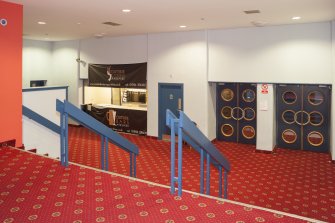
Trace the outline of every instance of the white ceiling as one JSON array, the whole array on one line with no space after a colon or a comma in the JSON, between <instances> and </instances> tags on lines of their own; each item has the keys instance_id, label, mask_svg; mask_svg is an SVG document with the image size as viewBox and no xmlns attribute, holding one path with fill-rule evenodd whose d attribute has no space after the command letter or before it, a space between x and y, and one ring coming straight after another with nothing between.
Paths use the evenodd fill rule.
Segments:
<instances>
[{"instance_id":1,"label":"white ceiling","mask_svg":"<svg viewBox=\"0 0 335 223\"><path fill-rule=\"evenodd\" d=\"M24 5L24 38L31 39L54 41L87 38L94 37L95 35L114 36L133 35L160 32L170 32L209 29L247 27L254 26L253 22L266 26L299 23L305 23L335 20L335 0L6 0L6 1ZM242 11L259 9L261 14L251 14L247 15ZM101 23L108 21L123 24L120 26L109 26ZM123 13L121 9L131 9L131 13ZM301 20L292 20L292 16L300 16ZM42 25L36 24L39 21L44 21L48 24ZM186 25L186 28L180 28L179 25Z\"/></svg>"}]
</instances>

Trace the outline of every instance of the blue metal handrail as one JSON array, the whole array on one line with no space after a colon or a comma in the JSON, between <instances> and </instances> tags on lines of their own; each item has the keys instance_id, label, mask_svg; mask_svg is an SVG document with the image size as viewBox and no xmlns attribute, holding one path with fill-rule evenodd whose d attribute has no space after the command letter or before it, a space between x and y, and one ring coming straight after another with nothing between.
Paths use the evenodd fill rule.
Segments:
<instances>
[{"instance_id":1,"label":"blue metal handrail","mask_svg":"<svg viewBox=\"0 0 335 223\"><path fill-rule=\"evenodd\" d=\"M22 106L22 114L27 117L31 119L49 129L58 134L60 134L60 126L54 123L37 113L23 105Z\"/></svg>"},{"instance_id":2,"label":"blue metal handrail","mask_svg":"<svg viewBox=\"0 0 335 223\"><path fill-rule=\"evenodd\" d=\"M95 132L101 136L101 162L103 170L108 170L108 141L116 145L130 154L130 176L136 177L136 157L139 153L139 150L137 146L128 140L112 130L86 113L81 110L66 100L63 102L57 99L56 104L56 109L61 115L61 152L61 162L63 166L68 166L68 117L79 123L89 129Z\"/></svg>"},{"instance_id":3,"label":"blue metal handrail","mask_svg":"<svg viewBox=\"0 0 335 223\"><path fill-rule=\"evenodd\" d=\"M182 143L183 141L187 142L190 146L200 153L200 193L204 193L204 158L206 155L207 163L206 188L206 194L209 194L210 182L210 164L212 163L219 171L219 197L222 197L222 168L224 171L224 198L227 198L228 177L227 175L230 170L230 163L217 149L211 142L196 126L187 116L183 111L179 111L179 119L167 108L166 115L166 124L171 130L171 193L173 194L175 191L175 183L178 182L178 195L181 196L182 192ZM175 177L175 138L176 134L178 137L178 177Z\"/></svg>"}]
</instances>

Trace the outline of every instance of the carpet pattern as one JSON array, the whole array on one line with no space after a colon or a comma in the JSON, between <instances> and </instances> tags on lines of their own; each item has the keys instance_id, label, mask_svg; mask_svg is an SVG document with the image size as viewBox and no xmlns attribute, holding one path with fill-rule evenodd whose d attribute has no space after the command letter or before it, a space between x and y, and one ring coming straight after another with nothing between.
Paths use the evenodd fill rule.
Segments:
<instances>
[{"instance_id":1,"label":"carpet pattern","mask_svg":"<svg viewBox=\"0 0 335 223\"><path fill-rule=\"evenodd\" d=\"M184 192L182 197L170 195L168 188L91 169L71 164L66 168L62 167L59 161L37 155L16 149L6 148L0 148L0 222L7 223L16 222L20 223L31 222L64 222L81 223L86 222L90 223L97 222L156 222L170 223L177 222L232 222L236 223L259 222L308 222L281 214L240 205L217 199L212 199Z\"/></svg>"},{"instance_id":2,"label":"carpet pattern","mask_svg":"<svg viewBox=\"0 0 335 223\"><path fill-rule=\"evenodd\" d=\"M335 222L335 165L330 162L330 158L328 154L282 149L276 149L275 153L271 154L255 153L255 146L223 142L215 142L215 146L226 156L231 163L232 169L228 177L228 199L307 217L329 222ZM123 135L138 146L140 151L137 161L137 178L166 185L170 184L170 143L143 136ZM100 168L100 137L82 127L69 127L69 139L70 161L93 167ZM185 145L183 152L183 189L199 192L200 188L199 154ZM109 156L110 162L109 171L129 176L129 154L111 144ZM212 167L211 174L211 195L218 196L218 172Z\"/></svg>"}]
</instances>

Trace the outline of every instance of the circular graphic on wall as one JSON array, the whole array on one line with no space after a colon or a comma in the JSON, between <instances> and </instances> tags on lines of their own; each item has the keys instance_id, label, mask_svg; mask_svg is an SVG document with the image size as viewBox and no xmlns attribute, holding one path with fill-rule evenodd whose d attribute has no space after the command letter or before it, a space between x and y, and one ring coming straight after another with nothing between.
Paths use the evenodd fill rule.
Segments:
<instances>
[{"instance_id":1,"label":"circular graphic on wall","mask_svg":"<svg viewBox=\"0 0 335 223\"><path fill-rule=\"evenodd\" d=\"M295 113L295 122L298 124L303 126L308 124L310 121L310 117L309 113L303 110L301 111L299 111Z\"/></svg>"},{"instance_id":2,"label":"circular graphic on wall","mask_svg":"<svg viewBox=\"0 0 335 223\"><path fill-rule=\"evenodd\" d=\"M222 90L221 93L221 98L225 101L231 101L234 97L234 93L231 89L227 88L226 88Z\"/></svg>"},{"instance_id":3,"label":"circular graphic on wall","mask_svg":"<svg viewBox=\"0 0 335 223\"><path fill-rule=\"evenodd\" d=\"M285 123L289 124L293 124L295 121L295 112L292 110L285 110L282 114L282 119Z\"/></svg>"},{"instance_id":4,"label":"circular graphic on wall","mask_svg":"<svg viewBox=\"0 0 335 223\"><path fill-rule=\"evenodd\" d=\"M242 130L242 134L245 138L250 139L254 138L255 136L255 129L251 126L244 126Z\"/></svg>"},{"instance_id":5,"label":"circular graphic on wall","mask_svg":"<svg viewBox=\"0 0 335 223\"><path fill-rule=\"evenodd\" d=\"M314 126L320 126L323 122L323 116L320 112L316 111L313 111L309 113L310 119L310 124Z\"/></svg>"},{"instance_id":6,"label":"circular graphic on wall","mask_svg":"<svg viewBox=\"0 0 335 223\"><path fill-rule=\"evenodd\" d=\"M244 119L248 121L252 121L255 117L256 115L254 109L250 108L251 107L246 107L244 110Z\"/></svg>"},{"instance_id":7,"label":"circular graphic on wall","mask_svg":"<svg viewBox=\"0 0 335 223\"><path fill-rule=\"evenodd\" d=\"M240 107L234 107L231 111L231 115L234 120L241 120L244 116L244 110Z\"/></svg>"},{"instance_id":8,"label":"circular graphic on wall","mask_svg":"<svg viewBox=\"0 0 335 223\"><path fill-rule=\"evenodd\" d=\"M255 100L255 92L253 90L249 89L245 89L242 94L242 97L245 102L251 102Z\"/></svg>"},{"instance_id":9,"label":"circular graphic on wall","mask_svg":"<svg viewBox=\"0 0 335 223\"><path fill-rule=\"evenodd\" d=\"M228 137L233 135L234 131L234 129L232 125L228 124L225 124L221 126L221 132L224 136Z\"/></svg>"},{"instance_id":10,"label":"circular graphic on wall","mask_svg":"<svg viewBox=\"0 0 335 223\"><path fill-rule=\"evenodd\" d=\"M290 144L294 143L297 139L297 135L295 131L291 129L287 129L283 131L282 136L283 141Z\"/></svg>"},{"instance_id":11,"label":"circular graphic on wall","mask_svg":"<svg viewBox=\"0 0 335 223\"><path fill-rule=\"evenodd\" d=\"M313 131L309 133L307 137L308 142L313 146L319 146L323 143L324 139L323 135L319 132L315 131Z\"/></svg>"},{"instance_id":12,"label":"circular graphic on wall","mask_svg":"<svg viewBox=\"0 0 335 223\"><path fill-rule=\"evenodd\" d=\"M297 96L295 92L291 91L286 91L282 94L282 98L284 102L284 103L289 104L294 104L296 102L297 98Z\"/></svg>"},{"instance_id":13,"label":"circular graphic on wall","mask_svg":"<svg viewBox=\"0 0 335 223\"><path fill-rule=\"evenodd\" d=\"M226 119L230 119L232 114L232 108L229 106L224 106L221 110L221 116Z\"/></svg>"},{"instance_id":14,"label":"circular graphic on wall","mask_svg":"<svg viewBox=\"0 0 335 223\"><path fill-rule=\"evenodd\" d=\"M324 97L322 93L318 91L313 91L309 93L308 96L308 100L310 104L315 105L319 105L323 103L324 99Z\"/></svg>"}]
</instances>

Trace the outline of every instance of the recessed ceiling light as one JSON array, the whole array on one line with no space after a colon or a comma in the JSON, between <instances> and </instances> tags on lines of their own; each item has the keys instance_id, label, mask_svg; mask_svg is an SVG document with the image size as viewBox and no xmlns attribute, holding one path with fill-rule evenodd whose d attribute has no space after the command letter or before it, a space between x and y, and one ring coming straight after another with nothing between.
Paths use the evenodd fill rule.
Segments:
<instances>
[{"instance_id":1,"label":"recessed ceiling light","mask_svg":"<svg viewBox=\"0 0 335 223\"><path fill-rule=\"evenodd\" d=\"M181 25L178 27L182 28L186 28L188 26L184 25Z\"/></svg>"},{"instance_id":2,"label":"recessed ceiling light","mask_svg":"<svg viewBox=\"0 0 335 223\"><path fill-rule=\"evenodd\" d=\"M81 22L77 22L77 25L81 25Z\"/></svg>"},{"instance_id":3,"label":"recessed ceiling light","mask_svg":"<svg viewBox=\"0 0 335 223\"><path fill-rule=\"evenodd\" d=\"M293 17L292 16L292 20L298 20L302 18L298 16L297 16Z\"/></svg>"},{"instance_id":4,"label":"recessed ceiling light","mask_svg":"<svg viewBox=\"0 0 335 223\"><path fill-rule=\"evenodd\" d=\"M123 9L122 12L127 13L131 12L131 10L129 9Z\"/></svg>"},{"instance_id":5,"label":"recessed ceiling light","mask_svg":"<svg viewBox=\"0 0 335 223\"><path fill-rule=\"evenodd\" d=\"M260 10L247 10L243 12L246 14L256 14L260 13Z\"/></svg>"},{"instance_id":6,"label":"recessed ceiling light","mask_svg":"<svg viewBox=\"0 0 335 223\"><path fill-rule=\"evenodd\" d=\"M47 22L39 21L38 24L43 25L47 24L45 23Z\"/></svg>"}]
</instances>

